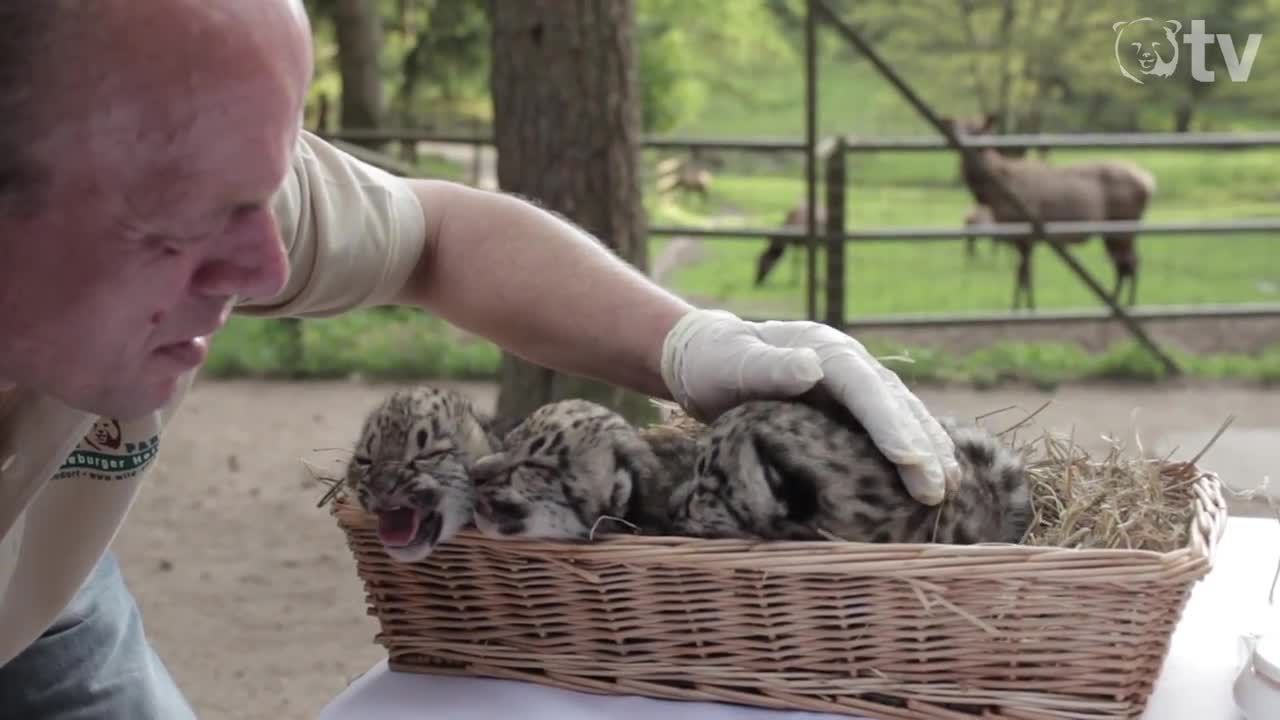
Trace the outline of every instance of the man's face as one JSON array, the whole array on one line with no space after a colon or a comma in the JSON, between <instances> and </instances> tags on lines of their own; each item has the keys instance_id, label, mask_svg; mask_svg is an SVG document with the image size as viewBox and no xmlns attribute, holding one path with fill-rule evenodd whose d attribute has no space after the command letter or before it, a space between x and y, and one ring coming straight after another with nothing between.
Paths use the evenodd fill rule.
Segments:
<instances>
[{"instance_id":1,"label":"man's face","mask_svg":"<svg viewBox=\"0 0 1280 720\"><path fill-rule=\"evenodd\" d=\"M280 33L274 49L264 30L250 30L237 49L235 37L218 46L165 52L166 40L155 40L156 48L108 50L106 75L118 77L107 92L87 87L79 111L63 116L34 152L52 176L33 215L0 214L0 379L39 389L83 410L124 418L146 413L164 404L173 394L180 377L205 359L207 336L222 324L234 298L272 296L287 280L286 258L269 203L286 174L310 71L310 48L297 48L297 29Z\"/></svg>"}]
</instances>

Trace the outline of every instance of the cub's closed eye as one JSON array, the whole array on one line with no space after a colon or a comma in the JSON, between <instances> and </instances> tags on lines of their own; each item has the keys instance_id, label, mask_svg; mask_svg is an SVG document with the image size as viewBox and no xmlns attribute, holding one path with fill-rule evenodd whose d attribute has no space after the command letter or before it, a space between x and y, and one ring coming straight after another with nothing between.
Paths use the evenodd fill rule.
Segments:
<instances>
[{"instance_id":1,"label":"cub's closed eye","mask_svg":"<svg viewBox=\"0 0 1280 720\"><path fill-rule=\"evenodd\" d=\"M367 467L371 464L371 460L366 457L357 456L353 458L353 462L356 466L363 467Z\"/></svg>"},{"instance_id":2,"label":"cub's closed eye","mask_svg":"<svg viewBox=\"0 0 1280 720\"><path fill-rule=\"evenodd\" d=\"M423 460L436 458L445 456L452 453L452 448L436 448L431 450L421 452L416 455L416 459Z\"/></svg>"}]
</instances>

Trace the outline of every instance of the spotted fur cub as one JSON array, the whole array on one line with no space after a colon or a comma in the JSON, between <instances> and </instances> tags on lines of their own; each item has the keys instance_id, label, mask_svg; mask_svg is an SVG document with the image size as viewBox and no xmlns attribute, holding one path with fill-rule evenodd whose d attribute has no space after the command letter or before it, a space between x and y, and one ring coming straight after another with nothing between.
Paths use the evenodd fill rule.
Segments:
<instances>
[{"instance_id":1,"label":"spotted fur cub","mask_svg":"<svg viewBox=\"0 0 1280 720\"><path fill-rule=\"evenodd\" d=\"M671 483L660 458L638 430L617 413L598 404L580 399L567 399L543 405L506 436L503 450L476 463L472 475L477 487L475 522L478 531L494 537L520 537L546 539L585 539L597 534L619 531L617 525L596 522L603 517L621 518L639 527L642 532L659 532L667 526L666 513Z\"/></svg>"},{"instance_id":2,"label":"spotted fur cub","mask_svg":"<svg viewBox=\"0 0 1280 720\"><path fill-rule=\"evenodd\" d=\"M468 474L474 461L497 450L498 439L488 426L495 421L481 417L465 396L451 390L422 386L395 391L367 415L344 480L364 510L378 515L378 538L392 559L408 563L420 561L471 521L475 490Z\"/></svg>"},{"instance_id":3,"label":"spotted fur cub","mask_svg":"<svg viewBox=\"0 0 1280 720\"><path fill-rule=\"evenodd\" d=\"M895 468L872 442L865 430L850 414L797 402L755 401L736 406L713 422L702 442L692 478L672 493L672 518L679 532L697 537L729 537L792 540L822 539L821 530L846 540L868 542L969 544L983 542L1019 543L1032 519L1031 496L1021 457L980 427L939 419L954 443L963 478L940 506L928 506L910 497Z\"/></svg>"}]
</instances>

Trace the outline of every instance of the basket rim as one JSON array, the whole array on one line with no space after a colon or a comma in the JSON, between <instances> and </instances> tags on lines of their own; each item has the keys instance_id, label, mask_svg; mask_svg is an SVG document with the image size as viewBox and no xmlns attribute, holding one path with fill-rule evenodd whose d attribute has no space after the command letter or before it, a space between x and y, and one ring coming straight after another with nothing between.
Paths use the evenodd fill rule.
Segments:
<instances>
[{"instance_id":1,"label":"basket rim","mask_svg":"<svg viewBox=\"0 0 1280 720\"><path fill-rule=\"evenodd\" d=\"M962 567L971 577L1008 578L1014 574L1074 581L1122 582L1175 580L1191 572L1202 575L1210 569L1229 514L1218 475L1188 462L1163 463L1162 471L1193 478L1194 507L1186 545L1166 552L1117 548L1090 549L995 543L967 545L888 543L872 543L838 540L797 541L793 540L708 539L679 536L645 536L621 533L603 535L591 540L548 540L489 537L469 525L448 542L493 550L506 555L549 557L568 563L608 563L638 566L764 571L773 576L792 573L886 575L924 579L931 575L950 575ZM330 511L346 532L376 528L376 519L359 508L345 492L332 499Z\"/></svg>"}]
</instances>

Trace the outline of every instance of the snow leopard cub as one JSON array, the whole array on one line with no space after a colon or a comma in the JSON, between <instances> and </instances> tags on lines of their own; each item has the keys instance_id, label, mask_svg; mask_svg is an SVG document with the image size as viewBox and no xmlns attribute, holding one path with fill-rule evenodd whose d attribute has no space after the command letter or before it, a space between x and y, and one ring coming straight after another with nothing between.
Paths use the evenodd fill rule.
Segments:
<instances>
[{"instance_id":1,"label":"snow leopard cub","mask_svg":"<svg viewBox=\"0 0 1280 720\"><path fill-rule=\"evenodd\" d=\"M392 559L410 564L426 557L441 543L448 540L471 521L474 489L468 473L474 461L497 450L499 440L490 427L499 421L481 416L466 397L455 391L425 386L395 390L367 415L344 480L363 509L378 516L378 538Z\"/></svg>"},{"instance_id":2,"label":"snow leopard cub","mask_svg":"<svg viewBox=\"0 0 1280 720\"><path fill-rule=\"evenodd\" d=\"M658 434L647 437L619 414L599 404L581 399L566 399L543 405L506 436L503 450L478 462L471 473L478 489L474 523L481 532L494 537L521 537L547 539L587 539L596 534L624 531L613 523L596 523L602 517L622 518L647 534L661 534L668 526L668 502L673 481L670 464L681 461L690 469L696 448L693 442Z\"/></svg>"},{"instance_id":3,"label":"snow leopard cub","mask_svg":"<svg viewBox=\"0 0 1280 720\"><path fill-rule=\"evenodd\" d=\"M713 422L700 447L693 478L673 491L672 516L679 532L697 537L737 537L788 540L821 539L820 529L846 540L882 543L924 543L967 544L985 542L1018 543L1032 520L1031 496L1021 457L983 429L944 418L938 419L955 444L963 477L940 506L928 506L910 497L895 468L874 445L865 430L846 410L795 402L754 401L733 408Z\"/></svg>"}]
</instances>

